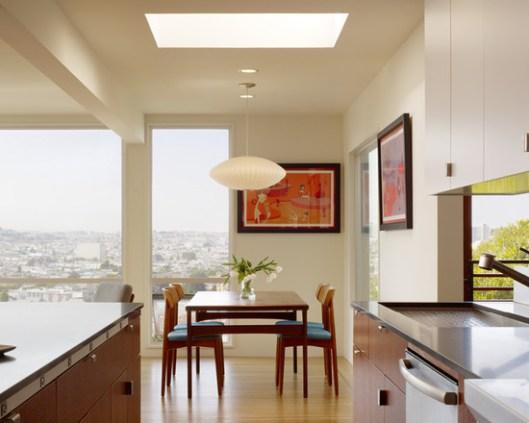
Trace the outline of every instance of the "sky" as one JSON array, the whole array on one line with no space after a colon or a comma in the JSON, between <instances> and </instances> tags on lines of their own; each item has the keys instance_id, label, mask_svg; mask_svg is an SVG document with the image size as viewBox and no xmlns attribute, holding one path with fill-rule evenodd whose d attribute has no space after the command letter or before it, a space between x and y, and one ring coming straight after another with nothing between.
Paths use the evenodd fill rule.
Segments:
<instances>
[{"instance_id":1,"label":"sky","mask_svg":"<svg viewBox=\"0 0 529 423\"><path fill-rule=\"evenodd\" d=\"M0 130L0 227L22 231L86 231L117 232L121 231L121 139L109 130L94 129L90 130ZM156 129L153 134L153 227L157 230L185 230L228 231L228 190L211 180L208 174L211 167L229 156L229 130L211 129Z\"/></svg>"},{"instance_id":2,"label":"sky","mask_svg":"<svg viewBox=\"0 0 529 423\"><path fill-rule=\"evenodd\" d=\"M486 224L492 227L501 227L521 219L529 219L529 194L518 194L520 195L490 196L476 196L472 197L472 226L479 226Z\"/></svg>"},{"instance_id":3,"label":"sky","mask_svg":"<svg viewBox=\"0 0 529 423\"><path fill-rule=\"evenodd\" d=\"M152 138L153 182L153 230L195 230L227 232L229 223L229 190L213 181L209 176L210 169L219 163L229 158L229 131L225 129L154 129Z\"/></svg>"}]
</instances>

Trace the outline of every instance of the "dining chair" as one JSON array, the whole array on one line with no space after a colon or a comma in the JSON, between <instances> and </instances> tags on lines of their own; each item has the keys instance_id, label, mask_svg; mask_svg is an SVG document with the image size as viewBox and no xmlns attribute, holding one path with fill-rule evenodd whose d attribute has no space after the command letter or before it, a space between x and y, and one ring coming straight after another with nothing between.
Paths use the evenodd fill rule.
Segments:
<instances>
[{"instance_id":1,"label":"dining chair","mask_svg":"<svg viewBox=\"0 0 529 423\"><path fill-rule=\"evenodd\" d=\"M338 396L339 392L337 359L335 323L333 302L335 293L335 289L331 287L324 289L325 293L322 293L318 299L322 306L322 309L326 317L323 322L324 327L307 326L307 340L308 346L324 348L324 358L328 350L329 354L327 365L328 379L330 385L334 382L335 395ZM281 395L283 391L285 352L287 347L299 346L303 346L303 338L298 336L284 335L278 336L278 348L277 346L278 355L276 359L278 366L278 386Z\"/></svg>"},{"instance_id":2,"label":"dining chair","mask_svg":"<svg viewBox=\"0 0 529 423\"><path fill-rule=\"evenodd\" d=\"M323 304L321 304L321 316L322 322L317 322L309 321L307 324L308 327L322 328L323 330L327 318L327 314L324 310ZM320 283L317 287L315 293L316 300L321 303L320 299L325 296L327 289L331 286L328 284ZM324 352L324 369L325 375L329 378L330 373L329 370L330 352L327 348ZM274 323L277 325L301 325L303 322L296 320L281 320ZM277 341L276 350L276 387L279 382L279 369L278 365L279 347L279 341ZM297 374L297 346L293 346L293 372ZM331 380L329 380L329 385L331 385Z\"/></svg>"},{"instance_id":3,"label":"dining chair","mask_svg":"<svg viewBox=\"0 0 529 423\"><path fill-rule=\"evenodd\" d=\"M193 325L202 326L220 326L225 324L219 321L204 321L202 322L194 322ZM196 372L198 375L200 372L200 346L197 345L195 348L196 352L195 356ZM178 283L171 283L170 286L176 289L180 298L184 298L185 292L182 284ZM176 353L172 353L172 373L175 377L176 365ZM173 329L186 328L187 324L177 325Z\"/></svg>"},{"instance_id":4,"label":"dining chair","mask_svg":"<svg viewBox=\"0 0 529 423\"><path fill-rule=\"evenodd\" d=\"M171 385L171 376L175 374L177 349L187 347L187 324L178 324L178 305L183 296L183 291L174 286L170 286L163 290L165 302L164 327L163 334L162 373L161 395L164 397L166 387ZM193 346L205 347L214 349L217 384L218 395L221 396L224 378L224 362L222 336L219 335L194 337L192 341ZM205 322L199 324L205 324L216 325L222 322Z\"/></svg>"},{"instance_id":5,"label":"dining chair","mask_svg":"<svg viewBox=\"0 0 529 423\"><path fill-rule=\"evenodd\" d=\"M97 285L96 291L93 302L133 302L134 296L132 286L128 284L113 282L104 282Z\"/></svg>"}]
</instances>

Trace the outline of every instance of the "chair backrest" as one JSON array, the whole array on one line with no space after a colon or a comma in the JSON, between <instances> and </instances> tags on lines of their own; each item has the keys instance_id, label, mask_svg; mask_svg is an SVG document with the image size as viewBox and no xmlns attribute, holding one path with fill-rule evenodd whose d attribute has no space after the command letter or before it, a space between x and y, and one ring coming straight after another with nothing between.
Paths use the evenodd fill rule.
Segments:
<instances>
[{"instance_id":1,"label":"chair backrest","mask_svg":"<svg viewBox=\"0 0 529 423\"><path fill-rule=\"evenodd\" d=\"M163 335L164 343L167 339L167 336L173 329L178 323L178 304L182 297L177 287L172 285L162 290L163 292L165 301L164 322Z\"/></svg>"},{"instance_id":2,"label":"chair backrest","mask_svg":"<svg viewBox=\"0 0 529 423\"><path fill-rule=\"evenodd\" d=\"M322 319L323 320L324 328L330 332L333 339L335 336L335 327L334 310L334 306L333 302L335 294L335 287L329 286L326 290L325 295L321 298L320 302L322 306L322 312L324 315Z\"/></svg>"},{"instance_id":3,"label":"chair backrest","mask_svg":"<svg viewBox=\"0 0 529 423\"><path fill-rule=\"evenodd\" d=\"M177 289L177 291L181 299L183 298L185 294L182 284L177 283L173 283L169 285Z\"/></svg>"},{"instance_id":4,"label":"chair backrest","mask_svg":"<svg viewBox=\"0 0 529 423\"><path fill-rule=\"evenodd\" d=\"M316 297L317 301L321 303L322 323L326 329L327 325L328 327L328 315L327 310L324 306L323 303L325 299L325 297L330 286L329 284L323 284L323 283L318 285L316 292Z\"/></svg>"},{"instance_id":5,"label":"chair backrest","mask_svg":"<svg viewBox=\"0 0 529 423\"><path fill-rule=\"evenodd\" d=\"M131 285L120 283L111 283L103 282L105 283L100 283L97 287L93 302L132 302L133 297L134 298Z\"/></svg>"}]
</instances>

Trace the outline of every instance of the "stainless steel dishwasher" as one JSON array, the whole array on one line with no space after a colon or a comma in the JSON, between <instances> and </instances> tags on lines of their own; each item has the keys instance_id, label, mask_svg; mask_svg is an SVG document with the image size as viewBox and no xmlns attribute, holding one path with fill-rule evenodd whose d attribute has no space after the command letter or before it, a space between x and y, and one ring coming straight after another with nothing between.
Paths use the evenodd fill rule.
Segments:
<instances>
[{"instance_id":1,"label":"stainless steel dishwasher","mask_svg":"<svg viewBox=\"0 0 529 423\"><path fill-rule=\"evenodd\" d=\"M458 423L458 386L456 382L442 373L430 364L411 352L407 352L405 358L399 361L400 371L406 382L406 423Z\"/></svg>"}]
</instances>

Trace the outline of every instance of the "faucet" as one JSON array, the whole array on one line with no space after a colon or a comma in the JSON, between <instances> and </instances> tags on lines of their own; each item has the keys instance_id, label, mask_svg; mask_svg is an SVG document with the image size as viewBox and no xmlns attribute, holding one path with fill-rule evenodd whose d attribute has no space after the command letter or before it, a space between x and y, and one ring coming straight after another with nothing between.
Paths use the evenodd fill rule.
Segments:
<instances>
[{"instance_id":1,"label":"faucet","mask_svg":"<svg viewBox=\"0 0 529 423\"><path fill-rule=\"evenodd\" d=\"M529 287L529 277L524 274L519 272L497 260L495 255L488 253L482 253L479 260L478 266L483 269L490 270L494 269L503 274L510 277L516 281L528 287ZM520 249L525 252L529 252L525 249Z\"/></svg>"}]
</instances>

